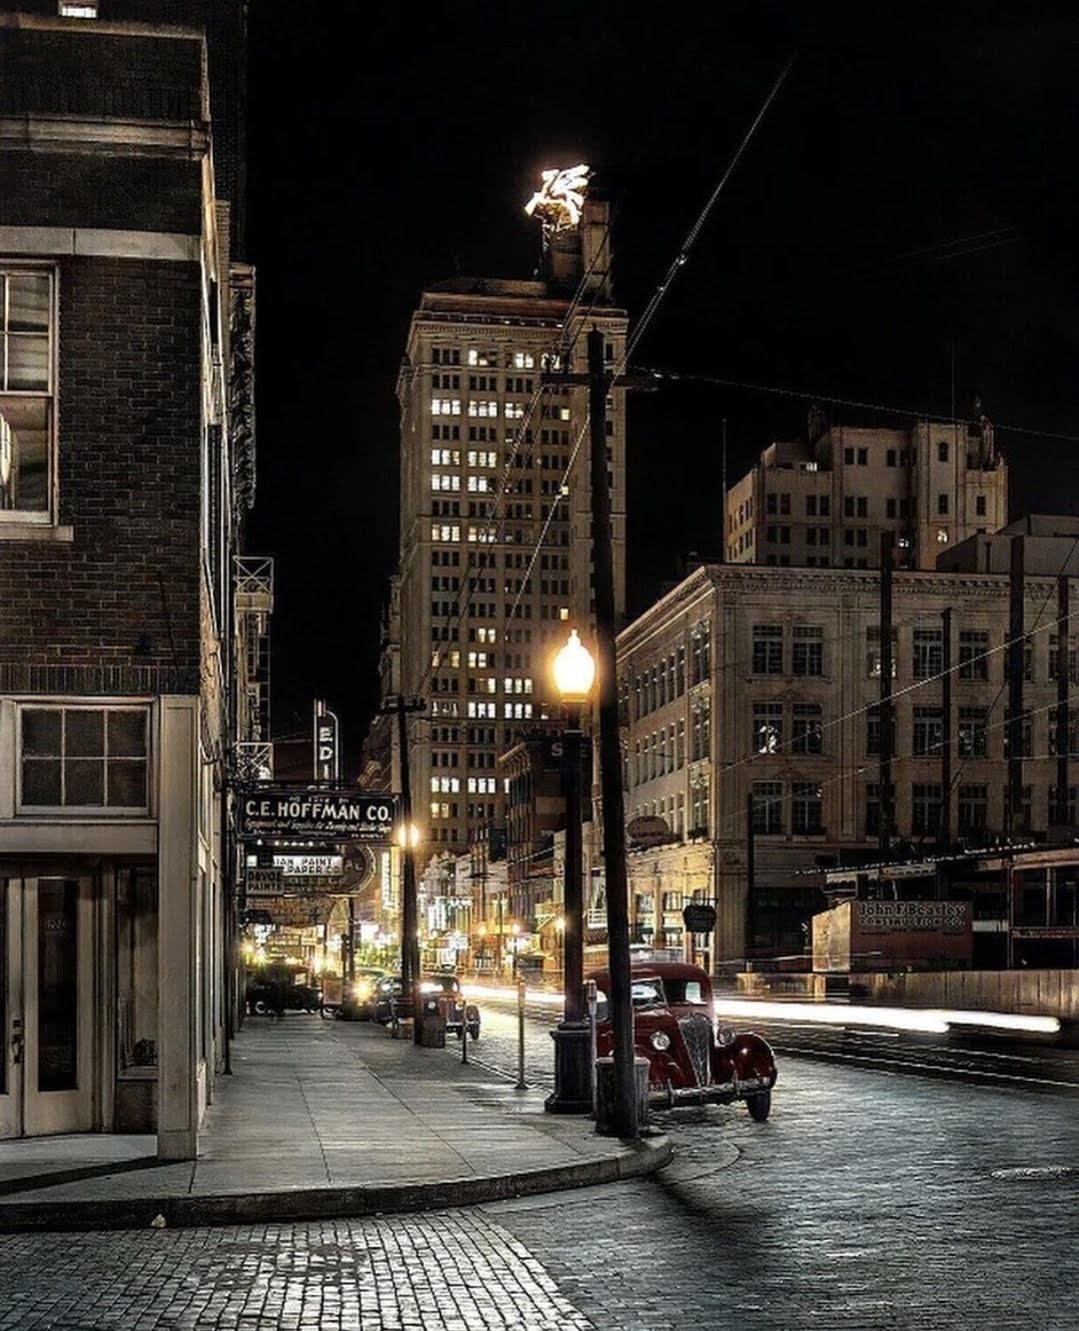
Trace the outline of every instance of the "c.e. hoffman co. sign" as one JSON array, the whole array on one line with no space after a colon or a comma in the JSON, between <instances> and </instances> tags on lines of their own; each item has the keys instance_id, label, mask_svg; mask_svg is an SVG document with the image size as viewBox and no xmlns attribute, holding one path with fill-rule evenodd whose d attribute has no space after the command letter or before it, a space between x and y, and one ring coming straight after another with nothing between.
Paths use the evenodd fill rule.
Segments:
<instances>
[{"instance_id":1,"label":"c.e. hoffman co. sign","mask_svg":"<svg viewBox=\"0 0 1079 1331\"><path fill-rule=\"evenodd\" d=\"M314 790L264 786L257 791L245 793L239 801L240 836L247 839L274 837L297 838L304 841L389 843L398 817L397 798L391 795L335 790Z\"/></svg>"}]
</instances>

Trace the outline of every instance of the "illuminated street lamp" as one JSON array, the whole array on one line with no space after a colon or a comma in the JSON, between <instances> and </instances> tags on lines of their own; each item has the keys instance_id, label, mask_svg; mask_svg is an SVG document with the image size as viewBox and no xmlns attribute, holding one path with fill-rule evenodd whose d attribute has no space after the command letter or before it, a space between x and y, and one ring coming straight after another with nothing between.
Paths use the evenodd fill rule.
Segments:
<instances>
[{"instance_id":1,"label":"illuminated street lamp","mask_svg":"<svg viewBox=\"0 0 1079 1331\"><path fill-rule=\"evenodd\" d=\"M555 919L554 923L558 944L559 976L559 981L565 991L565 932L566 922L564 916L560 916Z\"/></svg>"},{"instance_id":2,"label":"illuminated street lamp","mask_svg":"<svg viewBox=\"0 0 1079 1331\"><path fill-rule=\"evenodd\" d=\"M554 678L568 713L563 738L563 787L565 796L564 919L561 933L564 1004L564 1017L552 1034L555 1044L555 1088L545 1105L550 1112L588 1113L592 1110L591 1043L583 995L583 909L582 870L581 746L580 713L595 680L595 661L574 628L553 662Z\"/></svg>"},{"instance_id":3,"label":"illuminated street lamp","mask_svg":"<svg viewBox=\"0 0 1079 1331\"><path fill-rule=\"evenodd\" d=\"M402 852L401 970L402 982L402 994L410 996L420 973L418 927L416 911L415 864L415 851L420 841L420 831L407 815L398 826L395 833L395 839Z\"/></svg>"}]
</instances>

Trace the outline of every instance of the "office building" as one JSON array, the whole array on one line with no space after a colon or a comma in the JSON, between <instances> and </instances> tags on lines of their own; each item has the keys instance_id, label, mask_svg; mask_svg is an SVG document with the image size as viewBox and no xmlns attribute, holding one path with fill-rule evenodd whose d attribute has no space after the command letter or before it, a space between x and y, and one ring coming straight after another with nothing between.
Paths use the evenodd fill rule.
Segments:
<instances>
[{"instance_id":1,"label":"office building","mask_svg":"<svg viewBox=\"0 0 1079 1331\"><path fill-rule=\"evenodd\" d=\"M592 620L590 458L587 386L557 381L562 372L580 375L586 368L586 335L594 326L602 332L606 364L617 369L624 355L627 316L611 302L608 212L603 200L587 199L580 220L546 247L543 269L534 280L450 279L426 289L413 316L397 387L401 413L400 557L383 673L393 688L424 707L408 717L413 817L421 832L422 858L457 855L504 823L504 792L498 760L538 721L559 714L549 663L575 626L587 637ZM624 605L625 529L625 390L615 387L606 406L607 471L611 497L616 595L619 613Z\"/></svg>"}]
</instances>

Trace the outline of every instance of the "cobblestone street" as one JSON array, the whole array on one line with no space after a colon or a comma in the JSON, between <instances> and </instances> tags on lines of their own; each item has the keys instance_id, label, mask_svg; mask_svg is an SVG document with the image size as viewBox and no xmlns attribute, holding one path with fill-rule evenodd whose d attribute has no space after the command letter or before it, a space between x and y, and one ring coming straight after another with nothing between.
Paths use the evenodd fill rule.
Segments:
<instances>
[{"instance_id":1,"label":"cobblestone street","mask_svg":"<svg viewBox=\"0 0 1079 1331\"><path fill-rule=\"evenodd\" d=\"M807 1063L788 1063L770 1124L755 1126L742 1109L713 1108L668 1115L663 1125L675 1137L676 1161L658 1178L438 1214L305 1224L91 1234L5 1235L0 1241L0 1329L37 1328L246 1328L250 1331L484 1331L488 1328L596 1328L600 1331L667 1331L742 1325L788 1331L812 1328L1008 1331L1012 1327L1073 1331L1079 1286L1079 1255L1071 1238L1079 1197L1079 1140L1073 1099L957 1085Z\"/></svg>"}]
</instances>

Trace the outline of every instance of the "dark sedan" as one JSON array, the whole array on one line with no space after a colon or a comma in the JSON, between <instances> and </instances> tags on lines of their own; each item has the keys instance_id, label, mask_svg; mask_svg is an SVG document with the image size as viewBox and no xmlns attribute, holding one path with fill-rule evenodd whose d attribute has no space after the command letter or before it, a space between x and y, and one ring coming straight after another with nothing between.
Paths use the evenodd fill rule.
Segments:
<instances>
[{"instance_id":1,"label":"dark sedan","mask_svg":"<svg viewBox=\"0 0 1079 1331\"><path fill-rule=\"evenodd\" d=\"M649 1101L659 1107L744 1100L752 1119L765 1122L771 1109L771 1094L777 1075L773 1051L762 1037L752 1032L736 1032L716 1027L712 984L705 970L682 962L642 961L631 965L631 991L636 1056L649 1060ZM613 1053L613 1032L606 998L610 991L610 974L604 970L593 975L597 988L597 1052L601 1057Z\"/></svg>"}]
</instances>

